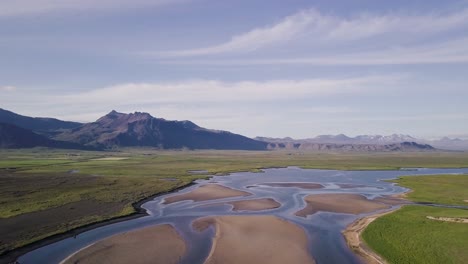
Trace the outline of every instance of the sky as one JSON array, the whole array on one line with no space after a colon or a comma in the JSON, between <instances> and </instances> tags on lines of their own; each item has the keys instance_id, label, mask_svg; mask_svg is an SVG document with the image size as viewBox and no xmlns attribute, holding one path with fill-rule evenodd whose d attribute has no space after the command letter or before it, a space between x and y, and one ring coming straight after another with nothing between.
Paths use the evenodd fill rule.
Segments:
<instances>
[{"instance_id":1,"label":"sky","mask_svg":"<svg viewBox=\"0 0 468 264\"><path fill-rule=\"evenodd\" d=\"M349 0L227 1L199 0L0 0L0 108L31 116L51 117L82 122L94 121L112 110L123 112L147 112L156 117L172 120L190 120L203 127L226 130L252 137L257 136L307 138L323 134L409 134L416 137L431 138L446 136L468 138L468 0Z\"/></svg>"}]
</instances>

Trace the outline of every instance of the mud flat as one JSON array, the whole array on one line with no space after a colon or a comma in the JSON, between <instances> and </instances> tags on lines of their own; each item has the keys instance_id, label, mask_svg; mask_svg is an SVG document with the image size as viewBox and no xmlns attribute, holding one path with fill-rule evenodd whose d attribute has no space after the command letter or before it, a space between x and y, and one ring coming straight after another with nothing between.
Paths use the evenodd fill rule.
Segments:
<instances>
[{"instance_id":1,"label":"mud flat","mask_svg":"<svg viewBox=\"0 0 468 264\"><path fill-rule=\"evenodd\" d=\"M262 199L245 200L239 201L229 202L229 204L233 205L233 211L258 211L277 208L281 206L281 204L275 200L271 198L260 198Z\"/></svg>"},{"instance_id":2,"label":"mud flat","mask_svg":"<svg viewBox=\"0 0 468 264\"><path fill-rule=\"evenodd\" d=\"M193 222L194 229L202 231L212 225L216 227L216 232L210 252L205 264L224 263L228 264L241 263L249 264L266 263L276 264L291 263L316 263L308 252L307 247L308 242L307 237L303 229L294 224L273 216L220 216L199 218Z\"/></svg>"},{"instance_id":3,"label":"mud flat","mask_svg":"<svg viewBox=\"0 0 468 264\"><path fill-rule=\"evenodd\" d=\"M319 189L323 188L323 185L316 183L298 182L282 183L278 182L275 182L271 183L262 183L262 185L264 185L272 187L293 187L305 189Z\"/></svg>"},{"instance_id":4,"label":"mud flat","mask_svg":"<svg viewBox=\"0 0 468 264\"><path fill-rule=\"evenodd\" d=\"M186 246L183 239L171 225L167 224L163 224L115 235L91 245L77 252L66 259L60 264L83 264L106 263L118 264L133 263L137 264L150 263L178 263L181 257L185 254Z\"/></svg>"},{"instance_id":5,"label":"mud flat","mask_svg":"<svg viewBox=\"0 0 468 264\"><path fill-rule=\"evenodd\" d=\"M367 213L375 211L382 209L390 208L390 206L377 201L369 200L364 196L357 194L312 194L314 195L309 195L304 198L307 204L305 208L295 213L298 216L305 217L320 211L340 213L356 214Z\"/></svg>"},{"instance_id":6,"label":"mud flat","mask_svg":"<svg viewBox=\"0 0 468 264\"><path fill-rule=\"evenodd\" d=\"M201 201L220 199L225 198L235 197L248 196L252 194L244 191L236 190L231 188L216 184L207 184L199 187L190 192L169 197L165 198L164 204L169 204L180 201L187 200L192 200L196 202Z\"/></svg>"}]
</instances>

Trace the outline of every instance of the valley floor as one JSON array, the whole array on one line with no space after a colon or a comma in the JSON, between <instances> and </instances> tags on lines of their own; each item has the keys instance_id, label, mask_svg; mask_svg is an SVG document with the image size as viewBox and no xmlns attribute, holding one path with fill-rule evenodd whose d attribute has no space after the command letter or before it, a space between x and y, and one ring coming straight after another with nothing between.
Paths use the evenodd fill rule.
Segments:
<instances>
[{"instance_id":1,"label":"valley floor","mask_svg":"<svg viewBox=\"0 0 468 264\"><path fill-rule=\"evenodd\" d=\"M291 151L160 151L148 149L126 149L114 152L95 152L68 150L31 149L27 150L1 150L0 155L0 238L0 261L11 259L20 252L19 248L26 250L33 248L35 243L59 234L74 235L68 231L84 226L134 214L139 206L134 207L138 201L185 186L197 179L239 171L258 171L262 168L271 167L299 166L305 168L352 170L367 170L424 167L468 167L468 153L428 153L320 153ZM189 171L205 171L204 174L194 174Z\"/></svg>"}]
</instances>

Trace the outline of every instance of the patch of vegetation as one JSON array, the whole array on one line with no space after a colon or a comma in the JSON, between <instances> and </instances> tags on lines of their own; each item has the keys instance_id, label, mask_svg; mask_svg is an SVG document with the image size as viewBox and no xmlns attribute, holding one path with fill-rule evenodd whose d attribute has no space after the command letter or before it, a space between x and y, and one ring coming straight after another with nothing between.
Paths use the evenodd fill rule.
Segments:
<instances>
[{"instance_id":1,"label":"patch of vegetation","mask_svg":"<svg viewBox=\"0 0 468 264\"><path fill-rule=\"evenodd\" d=\"M468 210L448 208L438 208L426 206L406 206L393 213L384 216L377 219L368 226L364 231L362 235L363 239L371 248L382 256L391 263L406 264L414 264L419 263L423 264L458 263L465 263L468 258L468 224L445 222L427 219L426 216L445 217L468 217Z\"/></svg>"},{"instance_id":2,"label":"patch of vegetation","mask_svg":"<svg viewBox=\"0 0 468 264\"><path fill-rule=\"evenodd\" d=\"M428 219L427 216L457 218L468 218L468 209L449 208L414 205L408 205L390 214L380 217L373 222L364 230L362 237L369 246L391 263L465 263L468 258L468 224L462 223L447 222ZM430 175L432 176L402 177L393 181L414 191L407 195L410 200L450 205L468 205L464 200L468 199L468 175Z\"/></svg>"},{"instance_id":3,"label":"patch of vegetation","mask_svg":"<svg viewBox=\"0 0 468 264\"><path fill-rule=\"evenodd\" d=\"M411 201L453 205L464 205L468 206L468 202L464 202L468 199L468 175L439 175L433 176L421 176L415 177L407 176L391 181L403 186L415 190L407 194L407 199L408 197Z\"/></svg>"}]
</instances>

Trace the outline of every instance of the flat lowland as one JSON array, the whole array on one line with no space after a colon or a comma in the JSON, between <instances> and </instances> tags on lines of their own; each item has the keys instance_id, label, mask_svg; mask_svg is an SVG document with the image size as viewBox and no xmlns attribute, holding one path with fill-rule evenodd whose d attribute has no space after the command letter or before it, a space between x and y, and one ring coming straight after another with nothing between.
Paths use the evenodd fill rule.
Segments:
<instances>
[{"instance_id":1,"label":"flat lowland","mask_svg":"<svg viewBox=\"0 0 468 264\"><path fill-rule=\"evenodd\" d=\"M22 150L0 150L0 259L10 259L19 252L12 250L57 234L62 234L75 228L137 213L135 203L149 197L171 191L188 185L197 179L240 171L250 171L257 172L263 168L274 167L297 166L308 168L354 170L397 169L401 167L468 167L468 153L444 153L440 152L410 153L321 153L294 151L162 151L150 149L123 149L112 152L100 152L35 148ZM189 171L207 171L203 174L192 175Z\"/></svg>"},{"instance_id":2,"label":"flat lowland","mask_svg":"<svg viewBox=\"0 0 468 264\"><path fill-rule=\"evenodd\" d=\"M89 264L100 263L104 264L149 263L158 263L165 264L178 263L183 256L186 250L186 246L183 239L171 225L166 224L149 227L112 236L89 246L77 252L64 261L63 264Z\"/></svg>"},{"instance_id":3,"label":"flat lowland","mask_svg":"<svg viewBox=\"0 0 468 264\"><path fill-rule=\"evenodd\" d=\"M308 240L304 230L298 226L294 224L273 216L220 216L218 217L207 217L195 220L193 224L195 228L201 231L213 224L216 228L216 233L210 253L205 263L207 264L216 263L243 263L247 264L268 263L274 264L293 263L315 263L313 259L308 252L307 247Z\"/></svg>"},{"instance_id":4,"label":"flat lowland","mask_svg":"<svg viewBox=\"0 0 468 264\"><path fill-rule=\"evenodd\" d=\"M407 205L394 212L381 217L372 222L362 233L362 237L369 247L386 259L389 263L465 263L468 258L468 225L462 221L440 221L440 219L468 219L468 210L464 209L436 207L417 205ZM468 175L440 175L432 176L403 177L395 181L401 185L414 190L407 195L408 199L422 202L460 205L468 194Z\"/></svg>"}]
</instances>

